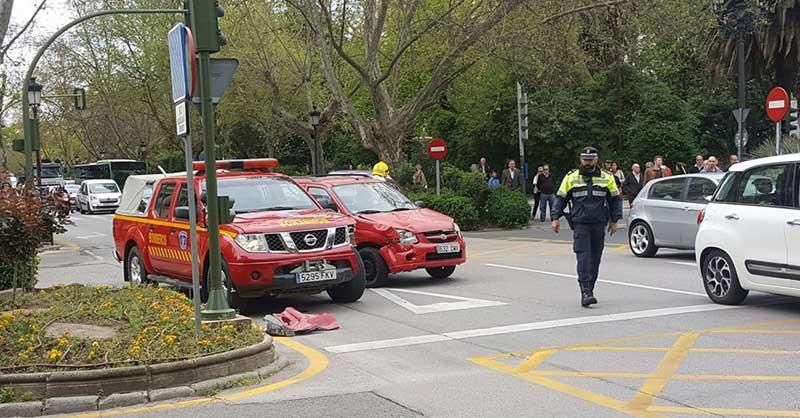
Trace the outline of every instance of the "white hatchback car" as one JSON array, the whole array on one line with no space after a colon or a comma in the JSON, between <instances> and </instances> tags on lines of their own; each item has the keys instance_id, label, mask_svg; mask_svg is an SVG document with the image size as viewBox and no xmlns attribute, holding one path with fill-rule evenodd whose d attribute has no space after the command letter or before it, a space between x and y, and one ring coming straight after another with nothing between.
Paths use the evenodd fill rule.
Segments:
<instances>
[{"instance_id":1,"label":"white hatchback car","mask_svg":"<svg viewBox=\"0 0 800 418\"><path fill-rule=\"evenodd\" d=\"M742 302L750 290L800 297L800 153L748 161L734 165L724 179L711 201L698 217L699 228L695 245L695 250L705 289L709 297L716 303L734 305Z\"/></svg>"}]
</instances>

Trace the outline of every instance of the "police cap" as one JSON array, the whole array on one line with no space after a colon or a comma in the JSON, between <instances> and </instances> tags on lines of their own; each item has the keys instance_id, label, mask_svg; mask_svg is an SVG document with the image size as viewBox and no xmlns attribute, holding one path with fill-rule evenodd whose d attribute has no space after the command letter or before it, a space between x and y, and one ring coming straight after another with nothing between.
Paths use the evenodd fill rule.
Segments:
<instances>
[{"instance_id":1,"label":"police cap","mask_svg":"<svg viewBox=\"0 0 800 418\"><path fill-rule=\"evenodd\" d=\"M583 160L594 160L598 159L598 152L596 148L590 146L583 148L581 151L580 158Z\"/></svg>"}]
</instances>

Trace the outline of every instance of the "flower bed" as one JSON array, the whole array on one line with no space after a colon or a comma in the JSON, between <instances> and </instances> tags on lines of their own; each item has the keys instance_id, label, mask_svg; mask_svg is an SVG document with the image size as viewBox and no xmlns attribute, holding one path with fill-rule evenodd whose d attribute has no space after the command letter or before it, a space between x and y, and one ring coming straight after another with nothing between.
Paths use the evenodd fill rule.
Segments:
<instances>
[{"instance_id":1,"label":"flower bed","mask_svg":"<svg viewBox=\"0 0 800 418\"><path fill-rule=\"evenodd\" d=\"M167 289L150 287L128 287L117 289L105 287L87 287L72 285L18 295L14 307L9 301L0 301L0 338L0 374L63 370L82 370L162 363L227 351L252 345L263 340L263 331L250 327L240 328L230 325L210 327L204 324L199 340L194 338L193 305L183 295ZM60 335L45 332L47 328L58 323L81 324L110 327L115 331L107 338L92 338L72 336L68 331Z\"/></svg>"}]
</instances>

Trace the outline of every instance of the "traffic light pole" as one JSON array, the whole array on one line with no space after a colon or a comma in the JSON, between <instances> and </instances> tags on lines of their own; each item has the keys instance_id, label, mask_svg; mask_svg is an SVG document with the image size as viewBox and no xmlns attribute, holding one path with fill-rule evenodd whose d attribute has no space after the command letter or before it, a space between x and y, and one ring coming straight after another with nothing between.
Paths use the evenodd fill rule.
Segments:
<instances>
[{"instance_id":1,"label":"traffic light pole","mask_svg":"<svg viewBox=\"0 0 800 418\"><path fill-rule=\"evenodd\" d=\"M230 291L230 282L226 284L228 288L227 293L224 289L221 276L222 270L219 234L219 207L216 172L215 139L215 130L214 111L211 94L210 51L199 51L198 58L200 108L204 140L206 174L207 212L209 257L208 271L206 277L208 289L208 298L205 308L201 313L203 320L215 320L228 319L235 316L235 311L229 307L227 298Z\"/></svg>"}]
</instances>

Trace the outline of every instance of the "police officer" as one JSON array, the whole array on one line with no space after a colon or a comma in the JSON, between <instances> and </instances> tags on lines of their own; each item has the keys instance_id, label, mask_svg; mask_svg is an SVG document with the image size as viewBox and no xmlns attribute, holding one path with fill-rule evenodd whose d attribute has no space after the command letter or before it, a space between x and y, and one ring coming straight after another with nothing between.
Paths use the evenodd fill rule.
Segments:
<instances>
[{"instance_id":1,"label":"police officer","mask_svg":"<svg viewBox=\"0 0 800 418\"><path fill-rule=\"evenodd\" d=\"M598 151L593 147L587 147L582 150L580 157L580 168L570 171L563 180L556 196L552 217L552 229L557 234L560 229L560 219L562 215L566 216L573 231L574 244L573 248L577 258L578 279L581 292L581 306L586 307L598 303L593 293L598 274L604 244L606 224L611 235L617 231L617 222L623 217L622 200L613 175L605 172L598 167ZM570 210L568 215L563 212L569 204Z\"/></svg>"}]
</instances>

